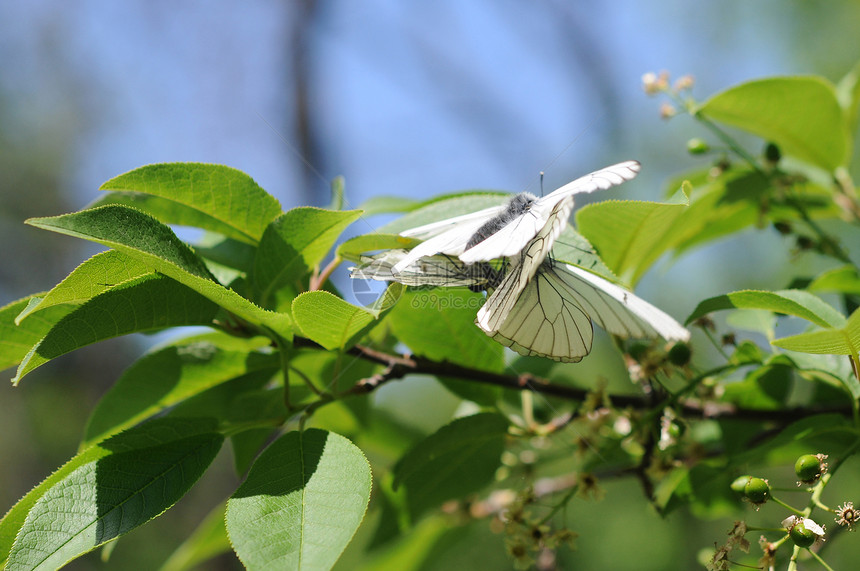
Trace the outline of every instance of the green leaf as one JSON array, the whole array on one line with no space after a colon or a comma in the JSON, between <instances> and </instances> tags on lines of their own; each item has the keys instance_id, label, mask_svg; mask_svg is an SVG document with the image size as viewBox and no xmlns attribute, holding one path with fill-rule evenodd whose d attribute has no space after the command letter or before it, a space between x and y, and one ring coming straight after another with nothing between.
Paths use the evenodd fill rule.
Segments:
<instances>
[{"instance_id":1,"label":"green leaf","mask_svg":"<svg viewBox=\"0 0 860 571\"><path fill-rule=\"evenodd\" d=\"M84 262L42 298L39 303L22 311L16 320L19 324L24 318L34 313L56 305L69 304L71 309L117 286L149 274L154 274L153 270L143 263L115 250L110 250L97 254Z\"/></svg>"},{"instance_id":2,"label":"green leaf","mask_svg":"<svg viewBox=\"0 0 860 571\"><path fill-rule=\"evenodd\" d=\"M379 319L392 309L405 288L397 283L390 285L373 306L368 308L355 306L326 291L312 291L301 294L293 301L292 310L294 318L304 335L329 350L349 348L357 342L368 330L376 325Z\"/></svg>"},{"instance_id":3,"label":"green leaf","mask_svg":"<svg viewBox=\"0 0 860 571\"><path fill-rule=\"evenodd\" d=\"M394 488L404 487L413 521L424 512L439 505L446 500L461 498L479 491L491 482L500 463L500 458L504 449L508 426L507 418L491 413L480 413L467 417L456 419L419 443L403 456L394 469Z\"/></svg>"},{"instance_id":4,"label":"green leaf","mask_svg":"<svg viewBox=\"0 0 860 571\"><path fill-rule=\"evenodd\" d=\"M226 500L216 506L197 527L192 533L171 555L158 571L187 571L216 556L232 550L226 531L225 522Z\"/></svg>"},{"instance_id":5,"label":"green leaf","mask_svg":"<svg viewBox=\"0 0 860 571\"><path fill-rule=\"evenodd\" d=\"M414 209L422 203L408 198L397 196L376 196L370 198L361 204L358 209L363 211L367 217L379 214L408 212Z\"/></svg>"},{"instance_id":6,"label":"green leaf","mask_svg":"<svg viewBox=\"0 0 860 571\"><path fill-rule=\"evenodd\" d=\"M338 211L343 210L346 201L345 198L345 178L342 176L338 176L331 180L331 199L328 210Z\"/></svg>"},{"instance_id":7,"label":"green leaf","mask_svg":"<svg viewBox=\"0 0 860 571\"><path fill-rule=\"evenodd\" d=\"M452 528L445 515L425 518L409 529L409 533L405 535L392 546L381 549L368 550L368 558L358 565L349 567L350 571L377 571L381 570L416 571L426 569L434 554L441 553L437 542L448 532L460 533L461 527Z\"/></svg>"},{"instance_id":8,"label":"green leaf","mask_svg":"<svg viewBox=\"0 0 860 571\"><path fill-rule=\"evenodd\" d=\"M405 215L377 229L382 234L397 234L404 230L452 217L477 211L488 207L501 205L513 196L509 193L493 192L470 192L436 197L419 205Z\"/></svg>"},{"instance_id":9,"label":"green leaf","mask_svg":"<svg viewBox=\"0 0 860 571\"><path fill-rule=\"evenodd\" d=\"M783 290L774 292L754 290L743 290L707 299L701 302L687 319L685 323L689 323L711 312L727 309L762 309L778 313L800 317L823 327L833 326L838 327L845 323L845 317L832 307L816 296L808 292L800 290Z\"/></svg>"},{"instance_id":10,"label":"green leaf","mask_svg":"<svg viewBox=\"0 0 860 571\"><path fill-rule=\"evenodd\" d=\"M210 419L179 420L159 419L112 438L77 455L19 501L0 521L0 564L6 563L5 569L53 569L157 516L178 500L200 476L218 452L223 438L212 432L216 423Z\"/></svg>"},{"instance_id":11,"label":"green leaf","mask_svg":"<svg viewBox=\"0 0 860 571\"><path fill-rule=\"evenodd\" d=\"M850 355L856 359L860 345L860 310L855 310L843 327L835 327L830 329L786 337L772 341L772 345L785 349L799 352L817 354Z\"/></svg>"},{"instance_id":12,"label":"green leaf","mask_svg":"<svg viewBox=\"0 0 860 571\"><path fill-rule=\"evenodd\" d=\"M767 457L768 452L782 448L794 443L823 437L835 443L838 436L843 435L849 438L851 442L856 442L855 434L848 419L839 414L822 414L803 418L787 426L774 437L754 447L746 447L742 453L737 456L736 462L753 462L760 463L762 459Z\"/></svg>"},{"instance_id":13,"label":"green leaf","mask_svg":"<svg viewBox=\"0 0 860 571\"><path fill-rule=\"evenodd\" d=\"M606 265L593 246L587 239L568 224L564 228L553 246L552 255L557 261L569 263L588 270L614 283L620 282L618 276Z\"/></svg>"},{"instance_id":14,"label":"green leaf","mask_svg":"<svg viewBox=\"0 0 860 571\"><path fill-rule=\"evenodd\" d=\"M148 215L124 206L114 205L54 217L30 219L27 223L37 227L93 241L117 250L144 263L155 270L170 277L194 290L234 314L253 323L261 324L287 338L291 338L290 319L287 314L267 311L255 305L235 292L214 281L202 260L166 226Z\"/></svg>"},{"instance_id":15,"label":"green leaf","mask_svg":"<svg viewBox=\"0 0 860 571\"><path fill-rule=\"evenodd\" d=\"M250 274L253 268L253 260L256 254L256 247L212 232L207 232L194 243L194 248L198 255L205 259L227 267L235 269L246 274Z\"/></svg>"},{"instance_id":16,"label":"green leaf","mask_svg":"<svg viewBox=\"0 0 860 571\"><path fill-rule=\"evenodd\" d=\"M744 309L731 312L726 318L726 324L735 329L759 333L771 340L774 336L777 323L777 316L771 311L759 309Z\"/></svg>"},{"instance_id":17,"label":"green leaf","mask_svg":"<svg viewBox=\"0 0 860 571\"><path fill-rule=\"evenodd\" d=\"M279 217L266 228L256 254L253 273L254 285L258 294L257 298L263 306L269 306L276 290L285 285L296 284L323 260L343 230L362 215L361 211L333 211L310 207L299 207L291 210ZM292 288L297 292L303 289L297 284Z\"/></svg>"},{"instance_id":18,"label":"green leaf","mask_svg":"<svg viewBox=\"0 0 860 571\"><path fill-rule=\"evenodd\" d=\"M689 198L689 206L664 232L659 243L655 246L659 253L673 250L676 256L701 245L734 235L748 227L762 228L769 221L787 222L799 219L798 208L813 219L830 219L841 215L832 199L832 190L809 180L794 180L790 188L792 204L786 204L781 197L788 191L784 188L776 189L770 180L761 174L746 167L733 166L715 178L711 174L709 169L702 169L685 174L670 182L667 187L673 194L672 202L680 200L679 187ZM608 241L604 235L603 245ZM649 255L656 257L658 252Z\"/></svg>"},{"instance_id":19,"label":"green leaf","mask_svg":"<svg viewBox=\"0 0 860 571\"><path fill-rule=\"evenodd\" d=\"M435 361L445 361L489 371L500 372L504 369L504 348L482 332L474 323L477 312L485 301L484 296L464 288L434 288L430 289L410 289L403 296L401 301L388 318L393 334L414 353Z\"/></svg>"},{"instance_id":20,"label":"green leaf","mask_svg":"<svg viewBox=\"0 0 860 571\"><path fill-rule=\"evenodd\" d=\"M234 472L240 477L247 473L254 460L267 443L271 441L277 429L270 427L245 430L236 434L232 434L229 438L231 447L233 454L233 464Z\"/></svg>"},{"instance_id":21,"label":"green leaf","mask_svg":"<svg viewBox=\"0 0 860 571\"><path fill-rule=\"evenodd\" d=\"M219 419L220 425L225 432L230 431L246 430L252 427L265 426L273 427L282 425L290 415L285 406L283 386L279 378L273 383L275 370L262 368L223 382L178 403L168 414L179 418L206 417L211 416Z\"/></svg>"},{"instance_id":22,"label":"green leaf","mask_svg":"<svg viewBox=\"0 0 860 571\"><path fill-rule=\"evenodd\" d=\"M39 342L51 328L74 308L63 305L50 308L30 318L20 325L16 325L16 318L30 306L38 304L43 294L35 294L28 297L20 299L0 308L0 370L19 364L35 344Z\"/></svg>"},{"instance_id":23,"label":"green leaf","mask_svg":"<svg viewBox=\"0 0 860 571\"><path fill-rule=\"evenodd\" d=\"M270 344L269 338L237 339L218 333L182 341L147 354L127 369L100 401L89 418L81 448L85 449L91 445L138 423L206 390L237 377L257 371L269 371L273 374L280 366L278 355L274 353L265 354L256 351Z\"/></svg>"},{"instance_id":24,"label":"green leaf","mask_svg":"<svg viewBox=\"0 0 860 571\"><path fill-rule=\"evenodd\" d=\"M847 265L824 272L819 275L805 288L810 291L821 292L835 292L860 295L860 276L856 267Z\"/></svg>"},{"instance_id":25,"label":"green leaf","mask_svg":"<svg viewBox=\"0 0 860 571\"><path fill-rule=\"evenodd\" d=\"M585 206L577 212L576 219L579 230L599 251L602 259L613 272L629 283L636 283L658 257L676 244L671 235L675 222L685 211L689 203L687 196L681 190L667 203L632 201L606 201Z\"/></svg>"},{"instance_id":26,"label":"green leaf","mask_svg":"<svg viewBox=\"0 0 860 571\"><path fill-rule=\"evenodd\" d=\"M823 78L812 76L779 77L750 81L731 88L716 95L703 103L696 112L708 117L753 133L777 144L784 153L792 155L832 172L836 168L845 164L850 156L850 139L845 116L837 98L834 87Z\"/></svg>"},{"instance_id":27,"label":"green leaf","mask_svg":"<svg viewBox=\"0 0 860 571\"><path fill-rule=\"evenodd\" d=\"M253 244L259 241L266 226L282 212L277 200L257 185L253 179L241 171L221 165L197 163L164 163L141 167L107 181L101 186L99 190L130 191L149 196L139 197L133 204L150 213L163 222L198 227L220 233L244 242Z\"/></svg>"},{"instance_id":28,"label":"green leaf","mask_svg":"<svg viewBox=\"0 0 860 571\"><path fill-rule=\"evenodd\" d=\"M116 287L97 296L63 317L32 348L22 361L13 383L17 384L28 373L50 360L81 347L103 340L136 332L149 331L184 325L210 325L218 310L217 306L195 292L171 279L155 274L150 274Z\"/></svg>"},{"instance_id":29,"label":"green leaf","mask_svg":"<svg viewBox=\"0 0 860 571\"><path fill-rule=\"evenodd\" d=\"M361 451L343 436L317 429L311 429L301 432L290 432L273 443L258 458L245 481L228 502L226 520L229 537L241 561L248 569L329 569L337 560L361 523L368 504L371 488L371 473L369 464Z\"/></svg>"},{"instance_id":30,"label":"green leaf","mask_svg":"<svg viewBox=\"0 0 860 571\"><path fill-rule=\"evenodd\" d=\"M776 363L754 369L742 382L726 384L723 400L737 405L741 407L759 410L777 410L784 407L788 396L791 390L794 371L794 367L781 363Z\"/></svg>"},{"instance_id":31,"label":"green leaf","mask_svg":"<svg viewBox=\"0 0 860 571\"><path fill-rule=\"evenodd\" d=\"M375 233L357 236L349 239L340 244L335 252L341 258L355 262L359 262L362 254L370 253L374 251L392 249L409 249L418 244L420 240L404 237L394 234L386 234Z\"/></svg>"}]
</instances>

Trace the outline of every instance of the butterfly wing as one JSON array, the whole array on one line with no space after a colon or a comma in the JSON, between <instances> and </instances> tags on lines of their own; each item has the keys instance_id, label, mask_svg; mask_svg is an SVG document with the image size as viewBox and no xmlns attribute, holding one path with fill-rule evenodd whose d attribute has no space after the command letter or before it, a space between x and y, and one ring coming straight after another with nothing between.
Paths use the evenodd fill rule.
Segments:
<instances>
[{"instance_id":1,"label":"butterfly wing","mask_svg":"<svg viewBox=\"0 0 860 571\"><path fill-rule=\"evenodd\" d=\"M569 295L576 298L578 302L599 326L610 333L626 338L655 338L660 337L667 340L676 340L687 341L691 334L673 318L661 310L625 289L583 269L567 264L559 264L548 272L548 279L567 290Z\"/></svg>"},{"instance_id":2,"label":"butterfly wing","mask_svg":"<svg viewBox=\"0 0 860 571\"><path fill-rule=\"evenodd\" d=\"M625 161L590 173L563 186L544 197L536 200L526 211L489 237L459 254L461 260L467 263L486 261L503 257L512 257L523 250L535 237L540 237L546 241L545 250L547 254L567 223L574 205L574 195L606 189L632 179L637 175L641 168L637 161Z\"/></svg>"},{"instance_id":3,"label":"butterfly wing","mask_svg":"<svg viewBox=\"0 0 860 571\"><path fill-rule=\"evenodd\" d=\"M400 233L404 237L425 238L394 266L394 272L401 272L413 262L425 256L432 256L437 254L458 255L462 253L471 237L486 221L499 213L505 207L502 205L406 230Z\"/></svg>"},{"instance_id":4,"label":"butterfly wing","mask_svg":"<svg viewBox=\"0 0 860 571\"><path fill-rule=\"evenodd\" d=\"M558 287L543 268L528 281L523 278L522 263L514 265L478 313L476 324L495 340L525 356L538 355L565 362L577 362L589 353L592 344L593 330L591 319L575 298L570 298L565 288Z\"/></svg>"},{"instance_id":5,"label":"butterfly wing","mask_svg":"<svg viewBox=\"0 0 860 571\"><path fill-rule=\"evenodd\" d=\"M400 232L400 235L425 240L461 225L471 223L480 220L481 224L487 220L497 215L500 211L504 209L503 205L490 207L477 211L407 229Z\"/></svg>"},{"instance_id":6,"label":"butterfly wing","mask_svg":"<svg viewBox=\"0 0 860 571\"><path fill-rule=\"evenodd\" d=\"M409 254L406 250L396 249L384 252L375 256L363 257L361 266L350 268L350 277L354 279L371 279L381 281L393 281L409 286L433 286L448 287L467 286L488 287L498 281L498 272L487 264L466 265L455 257L445 256L436 256L424 257L411 262L401 271L395 273L394 266Z\"/></svg>"},{"instance_id":7,"label":"butterfly wing","mask_svg":"<svg viewBox=\"0 0 860 571\"><path fill-rule=\"evenodd\" d=\"M590 352L593 338L592 320L610 333L627 338L651 338L662 337L668 340L689 340L689 332L667 314L630 292L585 270L571 265L543 263L530 281L523 279L522 263L516 263L478 313L476 324L494 339L526 356L537 355L565 362L577 362Z\"/></svg>"}]
</instances>

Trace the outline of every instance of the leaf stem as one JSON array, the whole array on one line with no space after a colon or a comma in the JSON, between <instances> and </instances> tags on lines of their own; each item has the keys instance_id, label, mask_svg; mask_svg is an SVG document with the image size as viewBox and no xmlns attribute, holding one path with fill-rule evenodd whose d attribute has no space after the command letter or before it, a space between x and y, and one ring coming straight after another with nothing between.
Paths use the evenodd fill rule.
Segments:
<instances>
[{"instance_id":1,"label":"leaf stem","mask_svg":"<svg viewBox=\"0 0 860 571\"><path fill-rule=\"evenodd\" d=\"M343 260L340 256L335 255L322 271L315 272L313 276L311 277L309 285L309 291L314 291L319 290L332 273Z\"/></svg>"}]
</instances>

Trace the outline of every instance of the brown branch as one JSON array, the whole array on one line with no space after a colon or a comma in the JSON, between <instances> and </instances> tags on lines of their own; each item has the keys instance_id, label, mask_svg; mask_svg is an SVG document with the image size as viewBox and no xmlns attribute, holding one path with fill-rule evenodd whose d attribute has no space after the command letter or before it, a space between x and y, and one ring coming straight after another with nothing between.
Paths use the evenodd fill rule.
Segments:
<instances>
[{"instance_id":1,"label":"brown branch","mask_svg":"<svg viewBox=\"0 0 860 571\"><path fill-rule=\"evenodd\" d=\"M413 355L394 355L357 344L346 352L351 355L386 366L383 371L357 382L345 395L356 395L370 393L389 381L398 380L412 374L421 374L454 378L516 390L528 389L538 393L573 401L583 401L591 390L554 383L548 380L528 374L519 375L496 373L459 365L445 361L439 362ZM787 424L804 418L822 414L835 413L851 418L851 410L849 406L796 407L770 410L745 408L731 404L689 399L681 403L677 413L686 418L729 419L767 421ZM606 395L612 406L618 409L629 408L639 410L650 410L655 406L647 395ZM293 343L298 347L323 348L307 338L296 337Z\"/></svg>"}]
</instances>

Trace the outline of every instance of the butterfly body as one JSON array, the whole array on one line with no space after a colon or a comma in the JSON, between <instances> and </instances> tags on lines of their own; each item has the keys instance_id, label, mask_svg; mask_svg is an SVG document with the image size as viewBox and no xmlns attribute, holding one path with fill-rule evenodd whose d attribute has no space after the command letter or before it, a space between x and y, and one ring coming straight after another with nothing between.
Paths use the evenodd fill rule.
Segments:
<instances>
[{"instance_id":1,"label":"butterfly body","mask_svg":"<svg viewBox=\"0 0 860 571\"><path fill-rule=\"evenodd\" d=\"M517 218L527 212L532 205L538 198L530 193L524 192L513 196L505 206L503 210L483 224L470 238L466 245L465 249L468 250L495 234Z\"/></svg>"}]
</instances>

